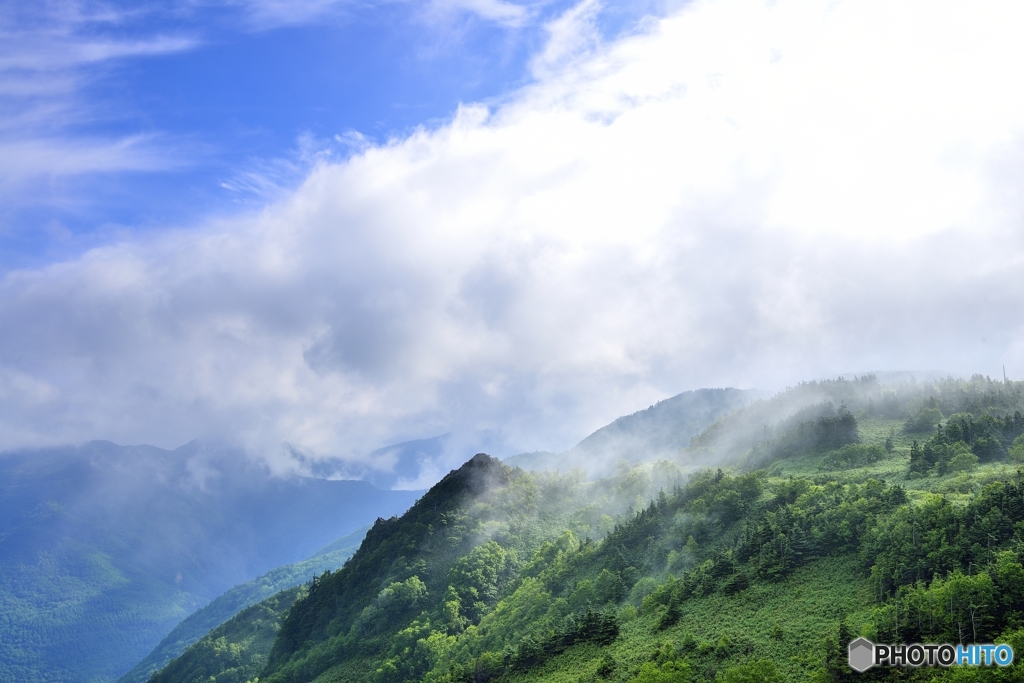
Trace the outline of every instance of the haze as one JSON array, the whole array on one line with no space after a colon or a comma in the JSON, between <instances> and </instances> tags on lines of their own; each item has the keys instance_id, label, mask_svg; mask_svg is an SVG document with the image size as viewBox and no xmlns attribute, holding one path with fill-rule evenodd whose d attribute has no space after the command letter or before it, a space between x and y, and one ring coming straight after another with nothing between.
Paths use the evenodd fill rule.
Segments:
<instances>
[{"instance_id":1,"label":"haze","mask_svg":"<svg viewBox=\"0 0 1024 683\"><path fill-rule=\"evenodd\" d=\"M167 3L128 10L115 4L55 3L38 10L3 8L0 56L0 241L0 449L107 439L173 448L195 438L234 442L286 472L335 461L342 470L393 466L369 455L386 444L453 433L438 473L464 459L483 433L497 455L566 448L613 419L685 390L703 387L778 388L803 380L888 370L1024 375L1024 194L1024 7L1014 3L715 1L642 5L588 2L279 3L260 0L221 6Z\"/></svg>"}]
</instances>

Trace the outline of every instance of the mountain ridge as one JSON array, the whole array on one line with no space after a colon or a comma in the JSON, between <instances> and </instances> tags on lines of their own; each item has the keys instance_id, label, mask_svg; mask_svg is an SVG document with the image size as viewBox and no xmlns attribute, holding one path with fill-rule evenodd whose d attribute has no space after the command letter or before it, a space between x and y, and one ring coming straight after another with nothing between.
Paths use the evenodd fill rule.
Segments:
<instances>
[{"instance_id":1,"label":"mountain ridge","mask_svg":"<svg viewBox=\"0 0 1024 683\"><path fill-rule=\"evenodd\" d=\"M718 419L672 462L660 459L621 469L607 479L587 480L578 473L527 472L479 454L452 472L401 517L377 521L362 547L341 570L317 577L283 614L277 639L249 650L237 637L248 628L242 621L216 633L255 658L250 669L224 669L210 650L186 652L177 668L191 676L160 675L152 683L299 683L543 683L619 681L626 683L718 683L852 680L844 645L858 635L882 642L947 642L972 629L981 642L1006 642L1024 652L1024 579L1019 532L1024 526L1024 469L1024 383L948 379L925 385L884 385L869 376L803 384ZM920 670L910 680L1005 680L982 670ZM905 680L904 672L879 670L874 680ZM921 605L930 606L929 619L918 619ZM937 414L939 427L920 428ZM1019 669L1003 671L1016 681Z\"/></svg>"},{"instance_id":2,"label":"mountain ridge","mask_svg":"<svg viewBox=\"0 0 1024 683\"><path fill-rule=\"evenodd\" d=\"M618 418L588 435L572 448L562 453L541 452L517 454L504 459L506 463L528 469L567 471L575 467L581 468L591 477L608 476L621 460L631 464L641 461L662 458L672 458L689 445L690 440L722 416L747 404L761 396L761 392L731 388L704 388L684 392L660 401L646 408Z\"/></svg>"}]
</instances>

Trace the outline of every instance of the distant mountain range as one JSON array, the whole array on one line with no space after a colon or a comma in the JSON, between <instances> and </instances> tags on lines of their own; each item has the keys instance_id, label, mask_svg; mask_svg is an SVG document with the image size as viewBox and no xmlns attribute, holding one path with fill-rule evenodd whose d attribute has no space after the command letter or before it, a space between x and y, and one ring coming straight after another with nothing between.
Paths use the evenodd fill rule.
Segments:
<instances>
[{"instance_id":1,"label":"distant mountain range","mask_svg":"<svg viewBox=\"0 0 1024 683\"><path fill-rule=\"evenodd\" d=\"M241 611L274 595L279 592L310 581L314 576L339 568L356 551L370 527L365 526L323 548L310 558L297 563L277 568L252 580L233 587L181 622L171 631L150 654L120 679L118 683L146 683L153 672L162 668L172 659L181 655L184 650L209 632Z\"/></svg>"},{"instance_id":2,"label":"distant mountain range","mask_svg":"<svg viewBox=\"0 0 1024 683\"><path fill-rule=\"evenodd\" d=\"M81 446L0 453L0 680L30 683L114 681L145 657L180 621L229 588L275 568L307 558L330 543L379 517L402 512L417 498L417 491L383 491L366 482L276 477L240 452L194 442L172 451L146 446L121 446L108 442L93 442Z\"/></svg>"}]
</instances>

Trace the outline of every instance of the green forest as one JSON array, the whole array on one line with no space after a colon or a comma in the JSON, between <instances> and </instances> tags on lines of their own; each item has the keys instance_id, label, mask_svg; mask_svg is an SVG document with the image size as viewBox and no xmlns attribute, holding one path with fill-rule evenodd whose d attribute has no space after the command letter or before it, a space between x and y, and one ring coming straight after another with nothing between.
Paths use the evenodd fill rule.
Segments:
<instances>
[{"instance_id":1,"label":"green forest","mask_svg":"<svg viewBox=\"0 0 1024 683\"><path fill-rule=\"evenodd\" d=\"M1024 656L1024 384L984 378L884 384L869 376L803 384L720 417L671 458L614 466L612 476L590 481L582 471L529 472L480 453L438 483L401 517L378 520L345 566L249 608L215 629L150 679L150 683L484 683L620 681L626 683L897 680L924 681L1024 681L1024 667L878 668L857 675L846 666L846 643L861 635L877 642L1009 643Z\"/></svg>"}]
</instances>

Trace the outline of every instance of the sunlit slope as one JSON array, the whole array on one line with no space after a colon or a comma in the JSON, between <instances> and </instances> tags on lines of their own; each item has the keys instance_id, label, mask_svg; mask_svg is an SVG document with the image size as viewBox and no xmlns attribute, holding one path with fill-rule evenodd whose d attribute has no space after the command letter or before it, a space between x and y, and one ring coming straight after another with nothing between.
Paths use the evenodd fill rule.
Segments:
<instances>
[{"instance_id":1,"label":"sunlit slope","mask_svg":"<svg viewBox=\"0 0 1024 683\"><path fill-rule=\"evenodd\" d=\"M684 660L693 680L715 680L716 675L757 660L771 660L784 680L807 681L824 675L824 642L837 636L839 619L845 615L857 615L871 602L871 588L854 556L817 559L775 582L756 582L743 592L733 593L718 591L683 601L676 623L663 628L661 614L656 608L639 615L628 609L620 618L620 636L608 645L582 644L530 668L511 672L506 679L512 683L576 683L581 680L632 680L644 664L664 670L668 662Z\"/></svg>"},{"instance_id":2,"label":"sunlit slope","mask_svg":"<svg viewBox=\"0 0 1024 683\"><path fill-rule=\"evenodd\" d=\"M1021 385L985 379L882 385L871 377L802 385L722 418L673 461L640 464L599 482L549 473L526 473L479 455L432 490L404 517L379 523L346 567L321 578L291 607L259 682L374 683L485 681L717 681L850 680L843 646L856 635L894 642L1009 641L1024 653L1024 570L1019 553L1024 546L1024 476L1016 470L1024 455ZM974 672L920 670L911 678L971 680ZM697 462L724 465L685 474ZM220 683L234 680L215 672L204 672ZM187 678L164 678L161 683L193 683Z\"/></svg>"},{"instance_id":3,"label":"sunlit slope","mask_svg":"<svg viewBox=\"0 0 1024 683\"><path fill-rule=\"evenodd\" d=\"M124 447L103 441L82 446L0 454L0 680L30 683L115 681L148 654L180 621L230 587L282 565L309 557L325 544L381 515L397 513L410 505L416 493L382 491L362 482L333 482L275 478L243 455L193 443L172 452L146 446Z\"/></svg>"}]
</instances>

